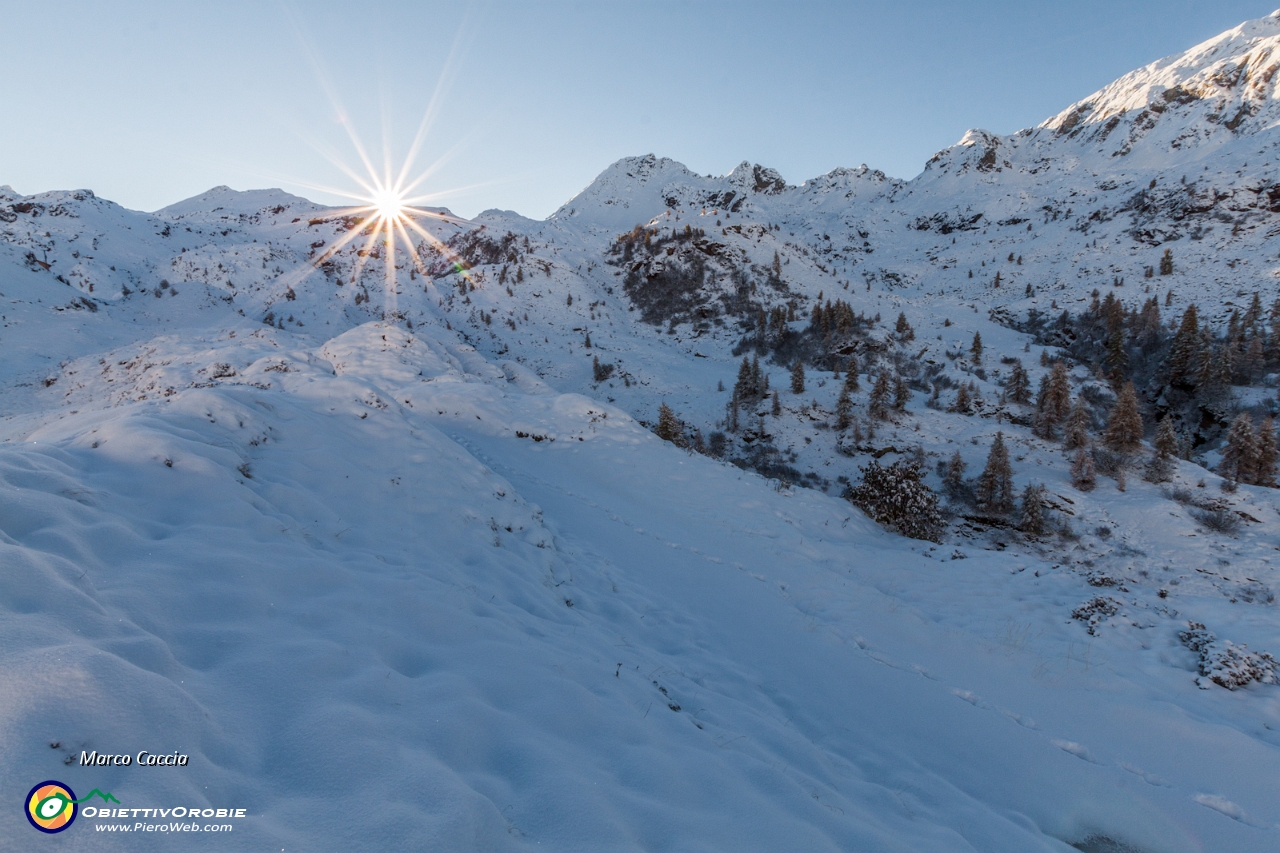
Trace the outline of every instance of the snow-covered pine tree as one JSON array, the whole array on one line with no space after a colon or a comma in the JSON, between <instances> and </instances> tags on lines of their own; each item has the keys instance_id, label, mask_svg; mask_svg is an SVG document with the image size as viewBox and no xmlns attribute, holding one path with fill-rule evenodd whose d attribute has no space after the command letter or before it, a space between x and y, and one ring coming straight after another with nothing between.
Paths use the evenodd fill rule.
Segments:
<instances>
[{"instance_id":1,"label":"snow-covered pine tree","mask_svg":"<svg viewBox=\"0 0 1280 853\"><path fill-rule=\"evenodd\" d=\"M845 368L845 375L844 388L853 393L860 390L858 375L857 357L851 356L848 361Z\"/></svg>"},{"instance_id":2,"label":"snow-covered pine tree","mask_svg":"<svg viewBox=\"0 0 1280 853\"><path fill-rule=\"evenodd\" d=\"M775 389L772 394L771 414L775 417L780 416L782 412L779 395Z\"/></svg>"},{"instance_id":3,"label":"snow-covered pine tree","mask_svg":"<svg viewBox=\"0 0 1280 853\"><path fill-rule=\"evenodd\" d=\"M973 364L977 365L981 364L983 353L983 343L979 332L975 331L973 341L970 348L970 352Z\"/></svg>"},{"instance_id":4,"label":"snow-covered pine tree","mask_svg":"<svg viewBox=\"0 0 1280 853\"><path fill-rule=\"evenodd\" d=\"M846 386L841 391L838 397L835 408L836 418L836 430L846 430L850 424L853 407L853 403Z\"/></svg>"},{"instance_id":5,"label":"snow-covered pine tree","mask_svg":"<svg viewBox=\"0 0 1280 853\"><path fill-rule=\"evenodd\" d=\"M890 397L890 385L887 371L881 371L869 395L868 402L868 416L873 420L887 420L889 415L888 408Z\"/></svg>"},{"instance_id":6,"label":"snow-covered pine tree","mask_svg":"<svg viewBox=\"0 0 1280 853\"><path fill-rule=\"evenodd\" d=\"M1091 491L1096 485L1096 472L1091 452L1084 448L1078 449L1072 463L1070 474L1072 484L1080 491Z\"/></svg>"},{"instance_id":7,"label":"snow-covered pine tree","mask_svg":"<svg viewBox=\"0 0 1280 853\"><path fill-rule=\"evenodd\" d=\"M1123 317L1123 309L1112 310L1107 319L1107 335L1103 362L1107 377L1113 389L1119 389L1129 372L1129 361L1126 345L1126 338Z\"/></svg>"},{"instance_id":8,"label":"snow-covered pine tree","mask_svg":"<svg viewBox=\"0 0 1280 853\"><path fill-rule=\"evenodd\" d=\"M1065 364L1061 361L1055 361L1048 378L1043 381L1038 395L1035 428L1036 433L1047 440L1056 437L1059 426L1069 415L1071 404L1070 381Z\"/></svg>"},{"instance_id":9,"label":"snow-covered pine tree","mask_svg":"<svg viewBox=\"0 0 1280 853\"><path fill-rule=\"evenodd\" d=\"M1185 311L1171 346L1165 365L1165 372L1169 382L1178 386L1193 387L1195 372L1198 366L1201 342L1197 308L1193 303Z\"/></svg>"},{"instance_id":10,"label":"snow-covered pine tree","mask_svg":"<svg viewBox=\"0 0 1280 853\"><path fill-rule=\"evenodd\" d=\"M947 463L942 475L942 482L944 490L948 497L954 500L960 500L968 497L968 490L964 480L964 476L967 466L957 449Z\"/></svg>"},{"instance_id":11,"label":"snow-covered pine tree","mask_svg":"<svg viewBox=\"0 0 1280 853\"><path fill-rule=\"evenodd\" d=\"M1063 431L1063 447L1068 450L1089 446L1091 442L1089 434L1090 418L1088 410L1085 405L1083 398L1078 396L1065 423Z\"/></svg>"},{"instance_id":12,"label":"snow-covered pine tree","mask_svg":"<svg viewBox=\"0 0 1280 853\"><path fill-rule=\"evenodd\" d=\"M802 360L801 362L798 358L791 372L791 392L797 394L801 394L805 392L805 375Z\"/></svg>"},{"instance_id":13,"label":"snow-covered pine tree","mask_svg":"<svg viewBox=\"0 0 1280 853\"><path fill-rule=\"evenodd\" d=\"M900 312L895 327L895 332L899 340L904 343L914 340L915 334L904 313Z\"/></svg>"},{"instance_id":14,"label":"snow-covered pine tree","mask_svg":"<svg viewBox=\"0 0 1280 853\"><path fill-rule=\"evenodd\" d=\"M1154 454L1148 466L1146 478L1150 481L1156 483L1166 482L1171 479L1175 460L1178 453L1178 437L1171 417L1167 414L1158 424L1154 442Z\"/></svg>"},{"instance_id":15,"label":"snow-covered pine tree","mask_svg":"<svg viewBox=\"0 0 1280 853\"><path fill-rule=\"evenodd\" d=\"M1251 417L1247 412L1242 412L1233 421L1229 429L1218 472L1232 481L1248 484L1256 483L1258 473L1259 445Z\"/></svg>"},{"instance_id":16,"label":"snow-covered pine tree","mask_svg":"<svg viewBox=\"0 0 1280 853\"><path fill-rule=\"evenodd\" d=\"M1030 402L1030 383L1028 375L1019 358L1012 366L1009 378L1006 384L1006 389L1010 401L1024 406Z\"/></svg>"},{"instance_id":17,"label":"snow-covered pine tree","mask_svg":"<svg viewBox=\"0 0 1280 853\"><path fill-rule=\"evenodd\" d=\"M1130 380L1122 388L1116 402L1113 406L1103 438L1105 445L1111 450L1125 454L1133 453L1140 447L1144 429L1138 405L1136 389Z\"/></svg>"},{"instance_id":18,"label":"snow-covered pine tree","mask_svg":"<svg viewBox=\"0 0 1280 853\"><path fill-rule=\"evenodd\" d=\"M656 435L663 440L680 444L683 436L683 427L671 408L664 402L660 404L658 420L655 430Z\"/></svg>"},{"instance_id":19,"label":"snow-covered pine tree","mask_svg":"<svg viewBox=\"0 0 1280 853\"><path fill-rule=\"evenodd\" d=\"M1256 485L1275 488L1277 484L1276 473L1279 452L1277 446L1273 417L1268 415L1262 422L1257 432L1258 453L1256 471Z\"/></svg>"},{"instance_id":20,"label":"snow-covered pine tree","mask_svg":"<svg viewBox=\"0 0 1280 853\"><path fill-rule=\"evenodd\" d=\"M751 361L744 355L739 370L733 393L735 398L739 400L745 400L751 398L754 394L754 384L752 378Z\"/></svg>"},{"instance_id":21,"label":"snow-covered pine tree","mask_svg":"<svg viewBox=\"0 0 1280 853\"><path fill-rule=\"evenodd\" d=\"M903 412L912 395L910 388L905 381L900 375L896 375L894 381L893 409L899 412Z\"/></svg>"},{"instance_id":22,"label":"snow-covered pine tree","mask_svg":"<svg viewBox=\"0 0 1280 853\"><path fill-rule=\"evenodd\" d=\"M1025 533L1036 536L1044 535L1048 530L1049 525L1048 510L1045 501L1045 487L1040 484L1028 484L1022 493L1019 517L1019 529Z\"/></svg>"},{"instance_id":23,"label":"snow-covered pine tree","mask_svg":"<svg viewBox=\"0 0 1280 853\"><path fill-rule=\"evenodd\" d=\"M973 402L967 384L961 384L958 389L955 400L949 411L962 414L969 415L973 413Z\"/></svg>"},{"instance_id":24,"label":"snow-covered pine tree","mask_svg":"<svg viewBox=\"0 0 1280 853\"><path fill-rule=\"evenodd\" d=\"M997 432L987 459L985 467L976 484L975 495L978 509L989 514L1003 515L1010 512L1014 505L1014 489L1012 479L1012 471L1002 432Z\"/></svg>"},{"instance_id":25,"label":"snow-covered pine tree","mask_svg":"<svg viewBox=\"0 0 1280 853\"><path fill-rule=\"evenodd\" d=\"M874 460L862 469L862 481L847 491L849 500L869 515L873 520L910 538L939 542L943 528L943 519L939 508L937 495L924 483L920 469L913 459L901 459L886 468Z\"/></svg>"}]
</instances>

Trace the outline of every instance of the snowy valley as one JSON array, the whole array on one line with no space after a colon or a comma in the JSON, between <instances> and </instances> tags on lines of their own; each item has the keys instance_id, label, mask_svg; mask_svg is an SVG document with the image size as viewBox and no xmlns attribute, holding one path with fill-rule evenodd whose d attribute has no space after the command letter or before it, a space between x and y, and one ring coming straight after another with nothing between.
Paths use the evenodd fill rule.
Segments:
<instances>
[{"instance_id":1,"label":"snowy valley","mask_svg":"<svg viewBox=\"0 0 1280 853\"><path fill-rule=\"evenodd\" d=\"M465 221L444 212L410 258L364 240L366 221L280 191L216 189L152 213L129 211L84 189L25 196L0 186L0 668L0 748L11 802L42 778L115 793L122 803L247 808L231 835L180 839L206 850L499 850L1270 851L1280 846L1279 495L1271 417L1280 413L1280 11L1130 74L1035 127L1006 136L974 130L905 182L862 165L795 184L750 161L719 177L653 155L621 159L545 221L495 209ZM59 838L66 850L172 850L163 833L114 834L85 818ZM81 767L81 752L137 753L189 753L189 767ZM0 809L0 849L33 849L22 814Z\"/></svg>"}]
</instances>

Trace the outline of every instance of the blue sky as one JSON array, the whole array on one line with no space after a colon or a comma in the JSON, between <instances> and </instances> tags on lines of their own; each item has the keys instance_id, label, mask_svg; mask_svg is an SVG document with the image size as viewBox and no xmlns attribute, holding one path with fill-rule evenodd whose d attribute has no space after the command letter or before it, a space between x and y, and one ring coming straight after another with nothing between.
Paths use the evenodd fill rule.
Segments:
<instances>
[{"instance_id":1,"label":"blue sky","mask_svg":"<svg viewBox=\"0 0 1280 853\"><path fill-rule=\"evenodd\" d=\"M424 166L449 152L427 185L462 216L494 206L544 218L619 156L650 153L671 157L702 173L722 174L744 159L773 166L794 184L838 166L870 165L897 177L914 177L932 153L957 141L972 126L1005 133L1035 124L1127 72L1273 9L1236 0L1147 2L932 2L575 2L147 3L1 2L7 84L0 90L0 181L24 193L84 187L135 209L155 209L223 183L238 189L277 186L328 203L342 200L316 187L354 188L354 183L318 151L327 148L352 165L359 162L338 120L337 103L380 161L384 126L394 158L402 157L434 95L435 118L419 161Z\"/></svg>"}]
</instances>

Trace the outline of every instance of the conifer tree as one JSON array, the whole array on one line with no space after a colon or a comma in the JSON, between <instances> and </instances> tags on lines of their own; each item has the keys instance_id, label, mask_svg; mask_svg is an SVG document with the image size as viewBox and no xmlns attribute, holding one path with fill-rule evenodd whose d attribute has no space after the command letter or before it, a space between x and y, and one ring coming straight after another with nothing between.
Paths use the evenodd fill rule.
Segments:
<instances>
[{"instance_id":1,"label":"conifer tree","mask_svg":"<svg viewBox=\"0 0 1280 853\"><path fill-rule=\"evenodd\" d=\"M904 343L912 341L915 336L913 329L907 320L904 312L900 312L899 316L896 322L895 331L900 341Z\"/></svg>"},{"instance_id":2,"label":"conifer tree","mask_svg":"<svg viewBox=\"0 0 1280 853\"><path fill-rule=\"evenodd\" d=\"M983 352L983 345L979 331L975 333L970 349L973 364L977 365L981 364Z\"/></svg>"},{"instance_id":3,"label":"conifer tree","mask_svg":"<svg viewBox=\"0 0 1280 853\"><path fill-rule=\"evenodd\" d=\"M1126 454L1134 452L1140 447L1143 434L1143 425L1138 406L1136 390L1132 382L1126 382L1121 390L1116 402L1112 408L1104 436L1104 443L1109 449Z\"/></svg>"},{"instance_id":4,"label":"conifer tree","mask_svg":"<svg viewBox=\"0 0 1280 853\"><path fill-rule=\"evenodd\" d=\"M1125 332L1122 315L1120 319L1114 319L1114 315L1108 318L1108 328L1105 353L1103 362L1107 377L1113 389L1118 390L1128 373L1129 369L1129 362L1126 346Z\"/></svg>"},{"instance_id":5,"label":"conifer tree","mask_svg":"<svg viewBox=\"0 0 1280 853\"><path fill-rule=\"evenodd\" d=\"M887 371L882 371L869 395L868 402L868 416L873 420L888 420L888 407L890 395L890 385Z\"/></svg>"},{"instance_id":6,"label":"conifer tree","mask_svg":"<svg viewBox=\"0 0 1280 853\"><path fill-rule=\"evenodd\" d=\"M1025 533L1036 536L1044 535L1048 530L1048 513L1045 501L1045 487L1040 484L1028 484L1022 493L1019 517L1019 529Z\"/></svg>"},{"instance_id":7,"label":"conifer tree","mask_svg":"<svg viewBox=\"0 0 1280 853\"><path fill-rule=\"evenodd\" d=\"M900 375L895 377L894 382L894 388L893 409L899 412L903 412L912 395L909 387Z\"/></svg>"},{"instance_id":8,"label":"conifer tree","mask_svg":"<svg viewBox=\"0 0 1280 853\"><path fill-rule=\"evenodd\" d=\"M658 420L655 431L658 437L666 441L678 443L682 435L682 427L674 412L664 401L660 406Z\"/></svg>"},{"instance_id":9,"label":"conifer tree","mask_svg":"<svg viewBox=\"0 0 1280 853\"><path fill-rule=\"evenodd\" d=\"M1185 311L1173 340L1166 363L1165 371L1170 382L1175 385L1193 386L1195 373L1198 367L1201 342L1197 308L1193 303Z\"/></svg>"},{"instance_id":10,"label":"conifer tree","mask_svg":"<svg viewBox=\"0 0 1280 853\"><path fill-rule=\"evenodd\" d=\"M1014 503L1014 491L1012 479L1012 471L1002 432L997 432L987 459L984 469L977 482L975 493L978 508L985 513L1002 515L1012 511Z\"/></svg>"},{"instance_id":11,"label":"conifer tree","mask_svg":"<svg viewBox=\"0 0 1280 853\"><path fill-rule=\"evenodd\" d=\"M837 430L844 430L850 425L853 408L853 403L849 393L847 387L842 389L838 397L835 408L836 416L836 426Z\"/></svg>"},{"instance_id":12,"label":"conifer tree","mask_svg":"<svg viewBox=\"0 0 1280 853\"><path fill-rule=\"evenodd\" d=\"M1025 405L1030 402L1030 384L1028 375L1020 359L1013 364L1006 388L1010 400L1015 404Z\"/></svg>"},{"instance_id":13,"label":"conifer tree","mask_svg":"<svg viewBox=\"0 0 1280 853\"><path fill-rule=\"evenodd\" d=\"M1269 362L1274 363L1280 362L1280 297L1277 297L1268 313L1268 323L1269 327L1268 342L1266 349L1266 357Z\"/></svg>"},{"instance_id":14,"label":"conifer tree","mask_svg":"<svg viewBox=\"0 0 1280 853\"><path fill-rule=\"evenodd\" d=\"M949 411L962 414L969 415L973 413L973 406L972 399L967 384L963 384L958 387L956 398Z\"/></svg>"},{"instance_id":15,"label":"conifer tree","mask_svg":"<svg viewBox=\"0 0 1280 853\"><path fill-rule=\"evenodd\" d=\"M791 372L791 392L797 394L801 394L805 392L805 375L802 361L797 360Z\"/></svg>"},{"instance_id":16,"label":"conifer tree","mask_svg":"<svg viewBox=\"0 0 1280 853\"><path fill-rule=\"evenodd\" d=\"M1064 362L1058 361L1053 364L1050 376L1043 381L1037 402L1037 412L1035 426L1037 434L1046 439L1052 439L1057 435L1058 427L1069 415L1071 403L1070 381Z\"/></svg>"},{"instance_id":17,"label":"conifer tree","mask_svg":"<svg viewBox=\"0 0 1280 853\"><path fill-rule=\"evenodd\" d=\"M846 364L844 388L851 393L859 391L860 387L858 376L858 368L856 358L851 356Z\"/></svg>"},{"instance_id":18,"label":"conifer tree","mask_svg":"<svg viewBox=\"0 0 1280 853\"><path fill-rule=\"evenodd\" d=\"M1171 479L1175 460L1178 452L1178 439L1171 416L1166 415L1158 424L1154 442L1154 455L1148 467L1147 479L1156 483L1166 482Z\"/></svg>"},{"instance_id":19,"label":"conifer tree","mask_svg":"<svg viewBox=\"0 0 1280 853\"><path fill-rule=\"evenodd\" d=\"M944 490L951 499L960 499L966 496L967 490L964 480L964 476L967 466L957 449L947 463L942 478Z\"/></svg>"},{"instance_id":20,"label":"conifer tree","mask_svg":"<svg viewBox=\"0 0 1280 853\"><path fill-rule=\"evenodd\" d=\"M1274 423L1272 416L1268 415L1263 421L1257 433L1257 442L1258 450L1255 481L1257 485L1275 488L1277 484L1276 476L1277 462L1280 455L1277 445Z\"/></svg>"},{"instance_id":21,"label":"conifer tree","mask_svg":"<svg viewBox=\"0 0 1280 853\"><path fill-rule=\"evenodd\" d=\"M754 393L751 365L749 359L744 355L738 374L733 393L735 398L742 400L749 399Z\"/></svg>"},{"instance_id":22,"label":"conifer tree","mask_svg":"<svg viewBox=\"0 0 1280 853\"><path fill-rule=\"evenodd\" d=\"M772 399L771 414L775 417L780 416L782 412L779 395L777 391L775 390L772 395Z\"/></svg>"},{"instance_id":23,"label":"conifer tree","mask_svg":"<svg viewBox=\"0 0 1280 853\"><path fill-rule=\"evenodd\" d=\"M1063 447L1068 450L1089 446L1090 442L1089 431L1090 419L1089 414L1082 397L1077 397L1064 426L1063 435Z\"/></svg>"},{"instance_id":24,"label":"conifer tree","mask_svg":"<svg viewBox=\"0 0 1280 853\"><path fill-rule=\"evenodd\" d=\"M1071 483L1080 491L1091 491L1096 485L1096 473L1092 455L1087 449L1081 448L1076 453L1070 471Z\"/></svg>"},{"instance_id":25,"label":"conifer tree","mask_svg":"<svg viewBox=\"0 0 1280 853\"><path fill-rule=\"evenodd\" d=\"M1253 426L1252 419L1247 412L1242 412L1235 418L1229 429L1218 472L1232 481L1253 485L1257 481L1260 452L1258 439Z\"/></svg>"}]
</instances>

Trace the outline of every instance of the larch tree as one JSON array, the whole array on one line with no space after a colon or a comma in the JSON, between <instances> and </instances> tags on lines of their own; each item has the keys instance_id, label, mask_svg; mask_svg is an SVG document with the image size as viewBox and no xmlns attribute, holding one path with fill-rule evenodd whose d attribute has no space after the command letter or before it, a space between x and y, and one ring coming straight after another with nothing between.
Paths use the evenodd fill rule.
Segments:
<instances>
[{"instance_id":1,"label":"larch tree","mask_svg":"<svg viewBox=\"0 0 1280 853\"><path fill-rule=\"evenodd\" d=\"M1175 385L1189 386L1194 384L1194 378L1197 367L1201 336L1196 305L1192 304L1185 311L1171 346L1165 367L1165 371L1170 382Z\"/></svg>"},{"instance_id":2,"label":"larch tree","mask_svg":"<svg viewBox=\"0 0 1280 853\"><path fill-rule=\"evenodd\" d=\"M1248 484L1256 483L1258 471L1259 453L1259 445L1251 417L1247 412L1242 412L1233 421L1227 434L1226 443L1218 469L1219 473L1233 481Z\"/></svg>"},{"instance_id":3,"label":"larch tree","mask_svg":"<svg viewBox=\"0 0 1280 853\"><path fill-rule=\"evenodd\" d=\"M1090 416L1082 397L1077 397L1064 426L1063 433L1063 447L1069 450L1089 446L1091 442L1089 434Z\"/></svg>"},{"instance_id":4,"label":"larch tree","mask_svg":"<svg viewBox=\"0 0 1280 853\"><path fill-rule=\"evenodd\" d=\"M1019 528L1022 532L1035 536L1045 535L1049 528L1048 510L1045 499L1045 487L1040 484L1028 484L1022 493L1019 517Z\"/></svg>"},{"instance_id":5,"label":"larch tree","mask_svg":"<svg viewBox=\"0 0 1280 853\"><path fill-rule=\"evenodd\" d=\"M966 496L967 492L964 476L967 466L958 450L956 450L948 461L942 474L942 482L944 490L948 497L954 499L960 499Z\"/></svg>"},{"instance_id":6,"label":"larch tree","mask_svg":"<svg viewBox=\"0 0 1280 853\"><path fill-rule=\"evenodd\" d=\"M894 378L893 397L893 410L900 412L905 412L906 404L911 400L912 393L905 380L899 375Z\"/></svg>"},{"instance_id":7,"label":"larch tree","mask_svg":"<svg viewBox=\"0 0 1280 853\"><path fill-rule=\"evenodd\" d=\"M679 443L683 433L682 425L671 408L664 402L660 404L658 420L655 431L659 438L675 443Z\"/></svg>"},{"instance_id":8,"label":"larch tree","mask_svg":"<svg viewBox=\"0 0 1280 853\"><path fill-rule=\"evenodd\" d=\"M835 408L836 418L836 430L846 430L851 423L851 419L853 408L853 402L846 386L841 391L838 397Z\"/></svg>"},{"instance_id":9,"label":"larch tree","mask_svg":"<svg viewBox=\"0 0 1280 853\"><path fill-rule=\"evenodd\" d=\"M1038 394L1035 432L1042 437L1048 439L1056 437L1059 425L1069 416L1071 402L1070 381L1065 364L1061 361L1055 361L1050 374L1043 382Z\"/></svg>"},{"instance_id":10,"label":"larch tree","mask_svg":"<svg viewBox=\"0 0 1280 853\"><path fill-rule=\"evenodd\" d=\"M1012 511L1014 504L1014 489L1012 479L1012 471L1002 432L997 432L984 468L977 481L975 495L978 508L985 513L1003 515Z\"/></svg>"},{"instance_id":11,"label":"larch tree","mask_svg":"<svg viewBox=\"0 0 1280 853\"><path fill-rule=\"evenodd\" d=\"M1280 453L1277 448L1277 444L1273 418L1269 414L1263 421L1257 432L1258 455L1257 462L1256 485L1274 488L1277 486L1276 473L1278 457Z\"/></svg>"},{"instance_id":12,"label":"larch tree","mask_svg":"<svg viewBox=\"0 0 1280 853\"><path fill-rule=\"evenodd\" d=\"M873 420L887 420L889 416L890 388L889 379L887 371L881 371L869 395L868 402L868 416Z\"/></svg>"},{"instance_id":13,"label":"larch tree","mask_svg":"<svg viewBox=\"0 0 1280 853\"><path fill-rule=\"evenodd\" d=\"M797 394L801 394L805 392L805 375L803 363L798 358L791 372L791 392Z\"/></svg>"},{"instance_id":14,"label":"larch tree","mask_svg":"<svg viewBox=\"0 0 1280 853\"><path fill-rule=\"evenodd\" d=\"M846 365L844 387L851 393L859 391L860 387L858 376L858 367L856 357L851 356Z\"/></svg>"},{"instance_id":15,"label":"larch tree","mask_svg":"<svg viewBox=\"0 0 1280 853\"><path fill-rule=\"evenodd\" d=\"M1075 454L1070 471L1071 482L1080 491L1091 491L1096 485L1096 471L1092 456L1088 450L1081 448Z\"/></svg>"},{"instance_id":16,"label":"larch tree","mask_svg":"<svg viewBox=\"0 0 1280 853\"><path fill-rule=\"evenodd\" d=\"M1019 358L1012 367L1006 388L1010 400L1015 404L1025 405L1030 402L1030 383L1028 375Z\"/></svg>"},{"instance_id":17,"label":"larch tree","mask_svg":"<svg viewBox=\"0 0 1280 853\"><path fill-rule=\"evenodd\" d=\"M979 332L975 331L973 341L970 348L970 352L973 364L977 365L981 363L984 349L981 337Z\"/></svg>"},{"instance_id":18,"label":"larch tree","mask_svg":"<svg viewBox=\"0 0 1280 853\"><path fill-rule=\"evenodd\" d=\"M1147 471L1147 479L1156 483L1166 482L1171 479L1179 448L1178 437L1171 417L1166 415L1158 424L1154 441L1154 453Z\"/></svg>"},{"instance_id":19,"label":"larch tree","mask_svg":"<svg viewBox=\"0 0 1280 853\"><path fill-rule=\"evenodd\" d=\"M1143 424L1138 405L1136 390L1131 381L1125 383L1112 409L1103 438L1105 445L1111 450L1126 454L1136 451L1141 445L1143 433Z\"/></svg>"},{"instance_id":20,"label":"larch tree","mask_svg":"<svg viewBox=\"0 0 1280 853\"><path fill-rule=\"evenodd\" d=\"M904 313L900 312L895 327L895 332L901 342L906 343L912 341L915 336L914 330L907 320Z\"/></svg>"}]
</instances>

